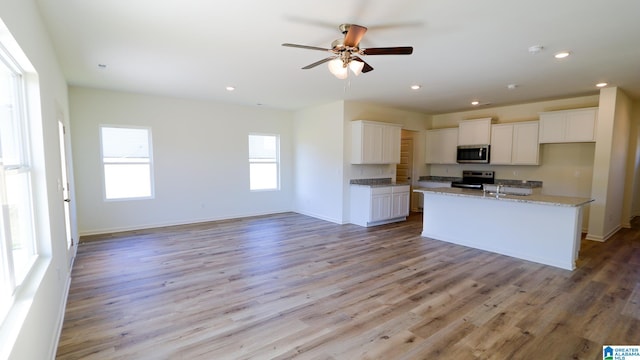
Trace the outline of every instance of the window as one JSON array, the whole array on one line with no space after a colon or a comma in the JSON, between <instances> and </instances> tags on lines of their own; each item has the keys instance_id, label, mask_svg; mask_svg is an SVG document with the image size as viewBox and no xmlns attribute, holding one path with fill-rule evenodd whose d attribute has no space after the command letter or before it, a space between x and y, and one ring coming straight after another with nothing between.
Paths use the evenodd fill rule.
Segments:
<instances>
[{"instance_id":1,"label":"window","mask_svg":"<svg viewBox=\"0 0 640 360\"><path fill-rule=\"evenodd\" d=\"M10 308L15 292L23 282L36 260L37 252L33 211L30 158L28 148L28 128L25 95L25 73L7 52L0 45L0 323Z\"/></svg>"},{"instance_id":2,"label":"window","mask_svg":"<svg viewBox=\"0 0 640 360\"><path fill-rule=\"evenodd\" d=\"M117 127L101 126L101 137L102 157L104 174L105 196L106 200L115 200L149 198L153 197L151 149L151 130L146 128Z\"/></svg>"},{"instance_id":3,"label":"window","mask_svg":"<svg viewBox=\"0 0 640 360\"><path fill-rule=\"evenodd\" d=\"M250 134L248 139L249 141L249 156L250 178L250 190L279 190L279 137L276 135L264 135Z\"/></svg>"}]
</instances>

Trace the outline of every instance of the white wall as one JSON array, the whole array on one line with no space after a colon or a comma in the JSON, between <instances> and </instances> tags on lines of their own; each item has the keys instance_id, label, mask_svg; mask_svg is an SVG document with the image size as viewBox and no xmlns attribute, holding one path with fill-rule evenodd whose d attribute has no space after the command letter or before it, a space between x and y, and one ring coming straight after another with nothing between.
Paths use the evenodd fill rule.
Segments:
<instances>
[{"instance_id":1,"label":"white wall","mask_svg":"<svg viewBox=\"0 0 640 360\"><path fill-rule=\"evenodd\" d=\"M342 101L331 103L302 110L295 113L295 182L296 186L295 203L295 208L297 212L340 224L346 222L342 207L343 197L347 196L343 190L344 171L343 166L344 149L343 139L345 135L343 131L343 113L344 105Z\"/></svg>"},{"instance_id":2,"label":"white wall","mask_svg":"<svg viewBox=\"0 0 640 360\"><path fill-rule=\"evenodd\" d=\"M395 165L351 165L351 120L368 120L402 124L404 129L424 133L429 115L387 107L371 103L338 101L333 103L312 107L296 112L295 134L296 170L295 180L296 186L296 212L338 223L348 223L350 210L350 193L349 183L350 179L375 178L395 178ZM413 144L416 150L414 160L416 172L425 172L424 159L424 136L417 136L417 141Z\"/></svg>"},{"instance_id":3,"label":"white wall","mask_svg":"<svg viewBox=\"0 0 640 360\"><path fill-rule=\"evenodd\" d=\"M67 255L62 194L58 187L58 181L61 177L58 138L57 111L61 112L64 120L68 122L68 106L66 82L36 6L33 0L10 1L0 0L0 17L17 43L37 72L40 89L40 101L30 101L31 114L36 120L31 129L32 145L34 197L38 243L41 256L36 265L17 294L17 301L7 318L0 328L0 358L23 359L49 359L53 357L60 330L69 278L70 259ZM2 34L4 42L8 35Z\"/></svg>"},{"instance_id":4,"label":"white wall","mask_svg":"<svg viewBox=\"0 0 640 360\"><path fill-rule=\"evenodd\" d=\"M633 104L631 134L630 143L630 156L632 164L629 167L633 173L632 180L632 202L630 212L630 217L640 216L640 100L636 100Z\"/></svg>"},{"instance_id":5,"label":"white wall","mask_svg":"<svg viewBox=\"0 0 640 360\"><path fill-rule=\"evenodd\" d=\"M82 235L223 219L289 211L293 209L293 118L290 112L199 101L143 95L75 87L70 87L70 100L79 230ZM104 201L99 142L99 128L101 124L143 126L150 127L152 132L155 197L149 200L117 201ZM254 132L281 135L281 191L253 192L249 191L248 134Z\"/></svg>"},{"instance_id":6,"label":"white wall","mask_svg":"<svg viewBox=\"0 0 640 360\"><path fill-rule=\"evenodd\" d=\"M605 241L622 227L623 222L622 218L626 185L627 162L631 124L631 100L619 89L614 87L601 89L598 116L598 127L594 163L594 170L592 184L592 196L595 200L591 206L592 217L589 223L588 239ZM626 196L631 197L632 193Z\"/></svg>"}]
</instances>

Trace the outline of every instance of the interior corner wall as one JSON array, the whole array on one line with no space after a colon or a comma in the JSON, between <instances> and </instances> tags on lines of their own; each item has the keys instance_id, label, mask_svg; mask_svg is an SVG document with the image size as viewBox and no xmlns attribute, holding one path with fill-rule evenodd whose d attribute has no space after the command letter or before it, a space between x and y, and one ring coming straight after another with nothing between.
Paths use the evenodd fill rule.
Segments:
<instances>
[{"instance_id":1,"label":"interior corner wall","mask_svg":"<svg viewBox=\"0 0 640 360\"><path fill-rule=\"evenodd\" d=\"M635 145L630 148L635 151L630 153L633 157L633 165L632 163L633 173L632 192L631 217L640 216L640 99L634 101L632 108L632 126L631 135L635 140Z\"/></svg>"},{"instance_id":2,"label":"interior corner wall","mask_svg":"<svg viewBox=\"0 0 640 360\"><path fill-rule=\"evenodd\" d=\"M217 220L291 211L293 207L294 184L293 179L293 113L288 111L193 100L75 87L70 87L70 100L73 152L80 234L84 235ZM120 201L104 201L99 131L100 125L151 127L155 196L151 199ZM278 134L280 138L280 171L281 187L279 191L253 191L249 190L248 133Z\"/></svg>"},{"instance_id":3,"label":"interior corner wall","mask_svg":"<svg viewBox=\"0 0 640 360\"><path fill-rule=\"evenodd\" d=\"M631 228L631 221L635 215L634 214L634 204L636 203L638 175L638 159L639 137L639 124L637 116L637 102L630 101L629 137L626 169L625 186L625 194L631 194L624 197L622 220L622 226L626 228Z\"/></svg>"},{"instance_id":4,"label":"interior corner wall","mask_svg":"<svg viewBox=\"0 0 640 360\"><path fill-rule=\"evenodd\" d=\"M621 228L623 222L622 218L625 188L627 159L631 118L631 103L628 97L616 87L602 89L600 93L600 99L592 184L592 196L595 200L591 205L590 215L587 239L601 241L605 241Z\"/></svg>"},{"instance_id":5,"label":"interior corner wall","mask_svg":"<svg viewBox=\"0 0 640 360\"><path fill-rule=\"evenodd\" d=\"M294 118L295 158L294 162L295 202L295 211L307 215L340 224L347 222L342 206L344 194L343 182L344 176L343 162L344 154L344 136L343 123L344 101L338 101L327 104L306 108L295 113Z\"/></svg>"},{"instance_id":6,"label":"interior corner wall","mask_svg":"<svg viewBox=\"0 0 640 360\"><path fill-rule=\"evenodd\" d=\"M431 116L424 113L401 109L368 102L347 101L344 107L344 148L350 150L345 153L344 160L345 178L343 183L345 196L343 210L345 214L350 214L349 180L353 179L374 178L391 178L395 181L396 168L395 164L387 165L371 165L351 164L351 122L355 120L366 120L398 124L402 125L402 129L414 132L414 155L413 159L414 171L414 184L417 184L417 179L422 175L427 175L428 170L425 163L425 132L428 127Z\"/></svg>"}]
</instances>

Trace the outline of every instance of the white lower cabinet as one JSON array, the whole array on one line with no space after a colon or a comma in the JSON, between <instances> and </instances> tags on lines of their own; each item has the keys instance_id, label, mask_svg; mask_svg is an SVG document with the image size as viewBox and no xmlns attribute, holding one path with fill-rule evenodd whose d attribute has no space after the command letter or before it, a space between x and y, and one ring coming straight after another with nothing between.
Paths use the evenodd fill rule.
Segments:
<instances>
[{"instance_id":1,"label":"white lower cabinet","mask_svg":"<svg viewBox=\"0 0 640 360\"><path fill-rule=\"evenodd\" d=\"M409 186L397 186L392 188L391 214L391 218L395 218L404 217L408 216L409 212L410 204L410 193Z\"/></svg>"},{"instance_id":2,"label":"white lower cabinet","mask_svg":"<svg viewBox=\"0 0 640 360\"><path fill-rule=\"evenodd\" d=\"M351 223L362 226L372 226L405 220L409 213L410 199L410 185L386 186L374 186L352 185L350 190L351 204L350 219Z\"/></svg>"}]
</instances>

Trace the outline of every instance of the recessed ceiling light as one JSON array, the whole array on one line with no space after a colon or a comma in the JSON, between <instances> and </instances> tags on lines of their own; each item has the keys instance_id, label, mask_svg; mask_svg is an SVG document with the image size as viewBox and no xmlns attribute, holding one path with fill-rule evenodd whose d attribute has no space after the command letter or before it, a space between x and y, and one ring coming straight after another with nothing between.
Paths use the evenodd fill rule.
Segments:
<instances>
[{"instance_id":1,"label":"recessed ceiling light","mask_svg":"<svg viewBox=\"0 0 640 360\"><path fill-rule=\"evenodd\" d=\"M605 82L601 82L601 83L596 84L596 87L603 88L601 87L605 87L609 84Z\"/></svg>"},{"instance_id":2,"label":"recessed ceiling light","mask_svg":"<svg viewBox=\"0 0 640 360\"><path fill-rule=\"evenodd\" d=\"M554 57L557 59L562 59L568 57L570 54L571 53L567 51L563 51L555 54Z\"/></svg>"},{"instance_id":3,"label":"recessed ceiling light","mask_svg":"<svg viewBox=\"0 0 640 360\"><path fill-rule=\"evenodd\" d=\"M234 91L235 89L235 87L231 86L227 86L226 89L228 91Z\"/></svg>"},{"instance_id":4,"label":"recessed ceiling light","mask_svg":"<svg viewBox=\"0 0 640 360\"><path fill-rule=\"evenodd\" d=\"M421 88L421 86L416 84L417 85L412 85L411 88L413 90L417 90Z\"/></svg>"},{"instance_id":5,"label":"recessed ceiling light","mask_svg":"<svg viewBox=\"0 0 640 360\"><path fill-rule=\"evenodd\" d=\"M480 102L476 100L474 101L473 102L472 100L471 105L476 106L480 104Z\"/></svg>"}]
</instances>

